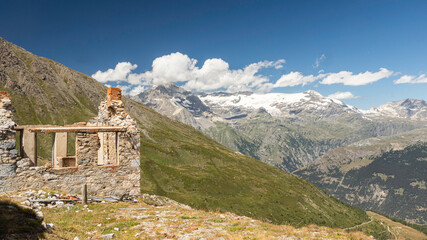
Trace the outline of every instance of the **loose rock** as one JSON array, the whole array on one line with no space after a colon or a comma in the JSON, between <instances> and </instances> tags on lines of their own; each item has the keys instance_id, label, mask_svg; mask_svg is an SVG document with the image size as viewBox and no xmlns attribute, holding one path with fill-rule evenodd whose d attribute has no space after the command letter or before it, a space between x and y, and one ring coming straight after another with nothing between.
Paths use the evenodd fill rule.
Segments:
<instances>
[{"instance_id":1,"label":"loose rock","mask_svg":"<svg viewBox=\"0 0 427 240\"><path fill-rule=\"evenodd\" d=\"M113 233L109 233L111 234L102 235L102 238L105 239L111 239L115 237L115 234Z\"/></svg>"}]
</instances>

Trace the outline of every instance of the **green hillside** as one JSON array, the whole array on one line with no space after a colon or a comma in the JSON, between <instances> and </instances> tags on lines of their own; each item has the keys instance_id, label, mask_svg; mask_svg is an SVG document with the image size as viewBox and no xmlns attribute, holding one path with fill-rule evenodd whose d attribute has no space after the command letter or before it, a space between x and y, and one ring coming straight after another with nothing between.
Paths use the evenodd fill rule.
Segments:
<instances>
[{"instance_id":1,"label":"green hillside","mask_svg":"<svg viewBox=\"0 0 427 240\"><path fill-rule=\"evenodd\" d=\"M152 119L153 128L149 130L151 139L145 139L141 144L143 174L141 185L143 191L154 194L163 195L197 208L212 210L229 211L248 216L269 220L276 223L288 223L294 225L304 225L312 223L337 227L349 226L357 222L366 219L365 213L359 209L348 206L330 197L313 185L301 179L292 176L279 169L232 151L215 142L198 131L186 125L168 119L162 116Z\"/></svg>"},{"instance_id":2,"label":"green hillside","mask_svg":"<svg viewBox=\"0 0 427 240\"><path fill-rule=\"evenodd\" d=\"M128 111L137 121L142 130L141 145L142 191L165 196L196 208L232 212L278 223L288 223L296 226L314 224L338 227L348 227L367 221L368 217L363 210L349 206L331 197L315 186L269 165L237 153L224 147L193 128L162 116L142 104L125 98L125 105ZM66 124L78 121L85 121L96 114L96 108L106 93L106 87L89 77L50 60L38 57L0 38L0 88L9 92L12 96L12 103L15 110L16 121L21 124ZM51 145L49 135L45 135L40 142L40 156L49 156Z\"/></svg>"}]
</instances>

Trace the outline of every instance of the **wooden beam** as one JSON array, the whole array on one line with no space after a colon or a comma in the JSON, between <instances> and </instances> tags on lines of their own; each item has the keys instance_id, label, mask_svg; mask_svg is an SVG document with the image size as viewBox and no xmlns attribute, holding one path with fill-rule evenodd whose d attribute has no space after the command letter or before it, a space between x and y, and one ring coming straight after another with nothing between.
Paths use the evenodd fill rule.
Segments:
<instances>
[{"instance_id":1,"label":"wooden beam","mask_svg":"<svg viewBox=\"0 0 427 240\"><path fill-rule=\"evenodd\" d=\"M28 130L30 128L48 127L62 127L59 125L17 125L19 126L14 126L13 129L16 130Z\"/></svg>"},{"instance_id":2,"label":"wooden beam","mask_svg":"<svg viewBox=\"0 0 427 240\"><path fill-rule=\"evenodd\" d=\"M89 126L81 127L80 126L76 127L60 126L56 126L58 127L43 127L29 128L28 130L31 132L41 132L45 133L64 132L77 132L86 133L107 132L125 132L127 128L123 127L116 127L112 126L102 127L93 127Z\"/></svg>"}]
</instances>

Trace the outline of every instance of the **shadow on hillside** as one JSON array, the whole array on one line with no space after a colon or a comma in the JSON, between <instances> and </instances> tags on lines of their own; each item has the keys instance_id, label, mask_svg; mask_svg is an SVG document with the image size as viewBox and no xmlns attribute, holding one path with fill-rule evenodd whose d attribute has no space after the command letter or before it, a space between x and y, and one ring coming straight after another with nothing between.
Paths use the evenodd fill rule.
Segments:
<instances>
[{"instance_id":1,"label":"shadow on hillside","mask_svg":"<svg viewBox=\"0 0 427 240\"><path fill-rule=\"evenodd\" d=\"M44 238L44 231L42 225L42 220L37 219L36 213L31 209L23 208L14 203L7 200L0 200L0 239L40 239Z\"/></svg>"}]
</instances>

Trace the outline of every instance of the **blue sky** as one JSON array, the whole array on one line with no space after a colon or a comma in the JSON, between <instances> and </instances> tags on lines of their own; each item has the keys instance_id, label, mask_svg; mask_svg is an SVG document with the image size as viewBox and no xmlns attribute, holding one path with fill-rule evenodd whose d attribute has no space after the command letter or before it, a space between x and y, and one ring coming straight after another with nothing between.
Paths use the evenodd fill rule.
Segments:
<instances>
[{"instance_id":1,"label":"blue sky","mask_svg":"<svg viewBox=\"0 0 427 240\"><path fill-rule=\"evenodd\" d=\"M91 75L100 70L96 78L105 84L127 86L129 92L139 86L171 81L195 91L242 90L281 92L298 92L312 89L326 96L338 92L347 92L340 97L357 97L352 99L342 99L346 103L365 109L390 101L408 98L427 99L427 79L424 75L427 71L427 1L221 1L18 1L2 1L0 5L0 36L38 55L50 58L78 71ZM151 66L156 58L156 68ZM120 68L116 68L117 63L123 63Z\"/></svg>"}]
</instances>

